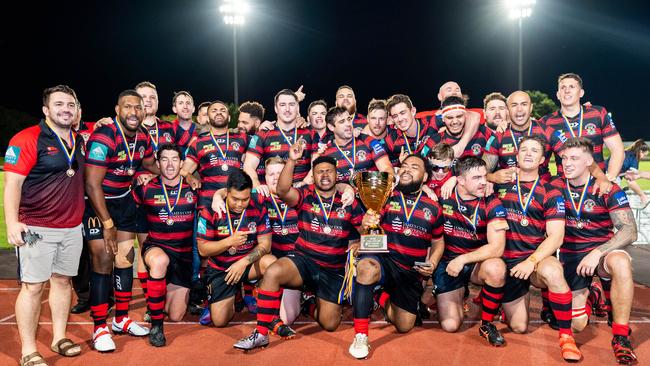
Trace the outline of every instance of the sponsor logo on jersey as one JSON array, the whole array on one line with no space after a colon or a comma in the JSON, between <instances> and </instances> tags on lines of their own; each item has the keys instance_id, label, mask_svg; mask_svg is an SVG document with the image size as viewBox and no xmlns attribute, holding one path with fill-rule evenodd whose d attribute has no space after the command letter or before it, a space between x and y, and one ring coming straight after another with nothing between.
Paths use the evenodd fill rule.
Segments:
<instances>
[{"instance_id":1,"label":"sponsor logo on jersey","mask_svg":"<svg viewBox=\"0 0 650 366\"><path fill-rule=\"evenodd\" d=\"M200 235L201 234L205 235L207 231L207 224L205 218L201 217L200 216L197 226L197 231Z\"/></svg>"},{"instance_id":2,"label":"sponsor logo on jersey","mask_svg":"<svg viewBox=\"0 0 650 366\"><path fill-rule=\"evenodd\" d=\"M5 164L7 164L16 165L18 162L20 154L20 148L15 146L9 146L6 152L5 157Z\"/></svg>"},{"instance_id":3,"label":"sponsor logo on jersey","mask_svg":"<svg viewBox=\"0 0 650 366\"><path fill-rule=\"evenodd\" d=\"M97 142L93 142L90 149L89 154L89 159L93 160L102 161L106 161L107 155L107 150L108 150L107 146Z\"/></svg>"}]
</instances>

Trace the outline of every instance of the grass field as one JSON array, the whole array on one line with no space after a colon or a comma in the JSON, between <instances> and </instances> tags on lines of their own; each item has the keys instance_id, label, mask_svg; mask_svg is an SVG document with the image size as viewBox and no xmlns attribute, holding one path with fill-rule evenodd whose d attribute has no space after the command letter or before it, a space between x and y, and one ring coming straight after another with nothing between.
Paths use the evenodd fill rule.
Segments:
<instances>
[{"instance_id":1,"label":"grass field","mask_svg":"<svg viewBox=\"0 0 650 366\"><path fill-rule=\"evenodd\" d=\"M0 249L7 249L11 247L7 242L6 231L5 217L4 212L4 172L0 172L0 189L3 193L0 197L0 207L2 207L2 210L0 210ZM646 190L650 190L650 180L639 180L640 185L642 189ZM640 164L640 170L646 171L650 171L650 161L642 161ZM551 163L550 168L552 174L556 174L556 167L554 163ZM623 187L627 184L623 183Z\"/></svg>"}]
</instances>

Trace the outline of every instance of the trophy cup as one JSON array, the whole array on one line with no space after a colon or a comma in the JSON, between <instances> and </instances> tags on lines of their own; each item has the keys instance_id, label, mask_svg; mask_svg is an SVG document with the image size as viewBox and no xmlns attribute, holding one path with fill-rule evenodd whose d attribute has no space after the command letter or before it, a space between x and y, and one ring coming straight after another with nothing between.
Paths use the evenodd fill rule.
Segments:
<instances>
[{"instance_id":1,"label":"trophy cup","mask_svg":"<svg viewBox=\"0 0 650 366\"><path fill-rule=\"evenodd\" d=\"M370 172L357 172L353 179L361 200L367 209L380 213L386 201L392 192L393 185L392 176L385 172L372 171ZM387 245L387 238L383 230L380 226L368 228L365 233L361 235L359 253L384 253L388 252Z\"/></svg>"}]
</instances>

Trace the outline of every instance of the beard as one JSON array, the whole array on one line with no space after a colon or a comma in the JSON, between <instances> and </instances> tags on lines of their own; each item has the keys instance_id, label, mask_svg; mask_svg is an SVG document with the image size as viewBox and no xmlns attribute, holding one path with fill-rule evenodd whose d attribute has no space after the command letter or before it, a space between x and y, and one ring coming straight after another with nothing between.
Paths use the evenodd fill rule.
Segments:
<instances>
[{"instance_id":1,"label":"beard","mask_svg":"<svg viewBox=\"0 0 650 366\"><path fill-rule=\"evenodd\" d=\"M227 126L228 124L228 119L226 118L225 117L222 121L214 120L210 118L209 120L209 124L213 127L218 128L222 128Z\"/></svg>"},{"instance_id":2,"label":"beard","mask_svg":"<svg viewBox=\"0 0 650 366\"><path fill-rule=\"evenodd\" d=\"M422 186L423 181L411 181L413 182L406 184L401 182L396 186L397 190L405 194L413 194L420 190Z\"/></svg>"}]
</instances>

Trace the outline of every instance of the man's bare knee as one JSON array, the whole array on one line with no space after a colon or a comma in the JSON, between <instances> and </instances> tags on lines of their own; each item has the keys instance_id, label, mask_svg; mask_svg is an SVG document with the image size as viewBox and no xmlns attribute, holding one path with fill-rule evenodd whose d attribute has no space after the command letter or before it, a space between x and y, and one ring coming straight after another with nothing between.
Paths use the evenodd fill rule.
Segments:
<instances>
[{"instance_id":1,"label":"man's bare knee","mask_svg":"<svg viewBox=\"0 0 650 366\"><path fill-rule=\"evenodd\" d=\"M462 324L460 320L454 319L445 319L440 321L441 326L444 331L451 333L457 332Z\"/></svg>"},{"instance_id":2,"label":"man's bare knee","mask_svg":"<svg viewBox=\"0 0 650 366\"><path fill-rule=\"evenodd\" d=\"M575 318L572 319L571 324L572 331L577 333L580 332L585 329L588 323L588 318L587 315Z\"/></svg>"},{"instance_id":3,"label":"man's bare knee","mask_svg":"<svg viewBox=\"0 0 650 366\"><path fill-rule=\"evenodd\" d=\"M523 334L527 332L527 324L522 322L510 322L509 325L509 327L512 331L513 332L517 334Z\"/></svg>"},{"instance_id":4,"label":"man's bare knee","mask_svg":"<svg viewBox=\"0 0 650 366\"><path fill-rule=\"evenodd\" d=\"M23 283L22 286L22 290L24 290L28 295L33 296L41 296L45 287L45 282L40 282L42 283Z\"/></svg>"},{"instance_id":5,"label":"man's bare knee","mask_svg":"<svg viewBox=\"0 0 650 366\"><path fill-rule=\"evenodd\" d=\"M607 268L612 276L624 279L631 278L632 276L632 267L631 262L629 257L626 253L622 252L615 252L608 255L606 259Z\"/></svg>"},{"instance_id":6,"label":"man's bare knee","mask_svg":"<svg viewBox=\"0 0 650 366\"><path fill-rule=\"evenodd\" d=\"M380 269L376 262L367 259L365 260L361 260L357 265L357 276L356 281L361 284L368 285L377 282L377 278L379 275Z\"/></svg>"},{"instance_id":7,"label":"man's bare knee","mask_svg":"<svg viewBox=\"0 0 650 366\"><path fill-rule=\"evenodd\" d=\"M485 276L484 281L488 284L492 286L503 286L505 283L505 278L506 268L505 264L502 260L493 258L486 261L481 265L481 270Z\"/></svg>"}]
</instances>

